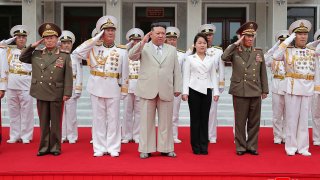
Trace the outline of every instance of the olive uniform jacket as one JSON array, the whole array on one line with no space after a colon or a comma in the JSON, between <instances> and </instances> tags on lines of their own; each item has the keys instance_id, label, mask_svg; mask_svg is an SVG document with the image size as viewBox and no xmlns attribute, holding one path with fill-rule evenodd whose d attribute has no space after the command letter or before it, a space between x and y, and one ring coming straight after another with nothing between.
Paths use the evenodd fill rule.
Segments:
<instances>
[{"instance_id":1,"label":"olive uniform jacket","mask_svg":"<svg viewBox=\"0 0 320 180\"><path fill-rule=\"evenodd\" d=\"M30 95L35 98L39 100L48 101L63 101L63 96L67 96L71 97L72 93L73 82L72 71L72 66L70 56L68 52L63 52L56 47L51 53L46 49L36 50L30 46L25 49L22 52L20 56L20 61L26 63L32 64L32 78L30 91Z\"/></svg>"},{"instance_id":2,"label":"olive uniform jacket","mask_svg":"<svg viewBox=\"0 0 320 180\"><path fill-rule=\"evenodd\" d=\"M266 67L263 53L261 49L252 48L251 52L246 52L242 46L237 46L234 44L232 44L227 47L222 55L222 60L228 62L232 62L232 71L231 82L230 86L229 93L235 96L244 97L259 97L263 93L268 93L268 83Z\"/></svg>"}]
</instances>

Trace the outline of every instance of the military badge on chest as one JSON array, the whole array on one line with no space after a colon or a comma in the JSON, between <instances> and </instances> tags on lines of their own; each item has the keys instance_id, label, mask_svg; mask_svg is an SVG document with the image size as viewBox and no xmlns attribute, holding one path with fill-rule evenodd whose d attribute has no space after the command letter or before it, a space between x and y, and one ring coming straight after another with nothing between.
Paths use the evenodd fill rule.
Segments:
<instances>
[{"instance_id":1,"label":"military badge on chest","mask_svg":"<svg viewBox=\"0 0 320 180\"><path fill-rule=\"evenodd\" d=\"M64 59L61 57L59 57L56 61L55 66L59 68L63 68L64 64Z\"/></svg>"},{"instance_id":2,"label":"military badge on chest","mask_svg":"<svg viewBox=\"0 0 320 180\"><path fill-rule=\"evenodd\" d=\"M257 54L256 57L256 62L262 62L262 58L260 54Z\"/></svg>"}]
</instances>

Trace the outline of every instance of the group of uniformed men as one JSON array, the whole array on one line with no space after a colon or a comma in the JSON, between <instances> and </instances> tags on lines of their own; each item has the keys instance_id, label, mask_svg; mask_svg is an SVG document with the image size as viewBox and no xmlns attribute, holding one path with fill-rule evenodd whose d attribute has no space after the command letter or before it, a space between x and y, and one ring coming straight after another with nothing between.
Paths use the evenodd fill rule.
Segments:
<instances>
[{"instance_id":1,"label":"group of uniformed men","mask_svg":"<svg viewBox=\"0 0 320 180\"><path fill-rule=\"evenodd\" d=\"M109 153L112 157L119 157L121 143L128 143L132 141L139 143L140 121L140 98L134 94L140 70L140 62L130 60L127 55L130 48L143 39L144 33L140 28L131 28L126 35L129 44L124 45L114 45L117 22L115 17L107 15L99 19L92 33L92 38L84 42L71 53L75 37L73 33L66 30L61 32L59 27L51 23L45 23L39 27L39 33L46 43L43 49L37 48L43 39L26 48L27 37L29 33L27 26L23 25L14 26L10 32L12 38L1 42L0 55L1 60L0 93L1 98L6 91L10 122L10 134L7 143L21 142L26 144L32 142L34 121L33 104L33 97L37 98L37 104L40 122L41 134L41 141L38 156L49 154L57 155L61 154L61 142L76 143L78 139L77 126L77 100L81 97L82 85L82 60L86 60L90 69L87 90L90 94L93 114L92 131L93 149L95 158ZM314 145L320 145L320 129L319 96L320 88L318 55L320 54L320 31L316 31L314 42L306 45L308 33L312 27L308 20L299 20L290 25L289 31L283 30L276 34L276 43L265 55L266 66L270 66L273 74L272 83L272 95L274 143L279 144L285 141L285 150L288 155L293 155L297 152L306 156L311 155L308 150L308 113L313 93L313 116L314 128L313 135ZM216 30L215 26L211 24L203 24L198 31L206 34L208 41L207 55L216 56L215 68L218 74L219 90L221 94L224 90L224 63L221 58L223 52L220 47L212 46L214 34ZM209 119L209 143L217 143L217 101L212 101ZM178 136L178 127L181 96L174 97L173 116L173 138L175 143L182 143ZM166 43L176 47L180 32L177 27L166 27ZM183 64L190 51L186 52L178 50L177 53L180 69L183 70ZM50 49L51 36L59 38L59 47ZM123 100L124 106L123 120L120 124L120 100ZM51 111L58 114L51 115L46 111ZM49 59L48 63L40 62L45 59ZM57 76L63 70L62 77ZM61 88L61 95L56 95ZM69 75L74 79L65 78ZM289 44L295 39L295 44ZM16 45L9 45L14 41ZM62 128L59 127L62 120ZM62 117L56 116L60 113Z\"/></svg>"}]
</instances>

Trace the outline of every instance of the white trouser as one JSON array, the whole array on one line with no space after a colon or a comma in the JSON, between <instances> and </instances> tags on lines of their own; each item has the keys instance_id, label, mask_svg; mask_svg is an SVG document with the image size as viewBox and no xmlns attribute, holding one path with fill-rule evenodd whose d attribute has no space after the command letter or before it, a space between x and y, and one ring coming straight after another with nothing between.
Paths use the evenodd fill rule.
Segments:
<instances>
[{"instance_id":1,"label":"white trouser","mask_svg":"<svg viewBox=\"0 0 320 180\"><path fill-rule=\"evenodd\" d=\"M77 103L78 99L72 97L67 101L65 101L64 105L64 109L62 123L62 139L67 139L70 141L77 141L78 139L78 134L77 115Z\"/></svg>"},{"instance_id":2,"label":"white trouser","mask_svg":"<svg viewBox=\"0 0 320 180\"><path fill-rule=\"evenodd\" d=\"M10 120L10 140L20 140L18 139L27 140L32 140L33 136L34 120L33 103L33 99L29 94L29 90L17 90L7 89L7 101Z\"/></svg>"},{"instance_id":3,"label":"white trouser","mask_svg":"<svg viewBox=\"0 0 320 180\"><path fill-rule=\"evenodd\" d=\"M178 139L178 133L179 119L179 115L181 100L181 95L177 96L179 97L174 97L173 106L173 119L172 117L173 123L173 137L174 139Z\"/></svg>"},{"instance_id":4,"label":"white trouser","mask_svg":"<svg viewBox=\"0 0 320 180\"><path fill-rule=\"evenodd\" d=\"M286 123L285 116L285 96L280 94L272 93L272 101L273 119L273 128L274 140L279 140L281 141L285 139L285 121Z\"/></svg>"},{"instance_id":5,"label":"white trouser","mask_svg":"<svg viewBox=\"0 0 320 180\"><path fill-rule=\"evenodd\" d=\"M313 142L316 143L320 143L320 94L314 94L312 102L312 113L313 129Z\"/></svg>"},{"instance_id":6,"label":"white trouser","mask_svg":"<svg viewBox=\"0 0 320 180\"><path fill-rule=\"evenodd\" d=\"M137 141L139 140L140 126L140 116L141 110L139 97L136 96L132 93L128 93L130 94L127 94L123 101L124 105L124 109L122 127L122 139L129 140L133 140Z\"/></svg>"},{"instance_id":7,"label":"white trouser","mask_svg":"<svg viewBox=\"0 0 320 180\"><path fill-rule=\"evenodd\" d=\"M216 101L212 100L209 116L209 122L208 126L210 127L208 127L209 133L208 131L209 136L209 140L212 141L216 141L217 139L217 122L218 124L217 117L217 111L218 101Z\"/></svg>"},{"instance_id":8,"label":"white trouser","mask_svg":"<svg viewBox=\"0 0 320 180\"><path fill-rule=\"evenodd\" d=\"M309 113L312 96L303 96L291 95L286 93L285 96L285 103L286 111L285 109L286 117L286 133L285 148L286 152L291 154L296 152L301 153L308 151L309 147L309 143L308 120L308 113Z\"/></svg>"},{"instance_id":9,"label":"white trouser","mask_svg":"<svg viewBox=\"0 0 320 180\"><path fill-rule=\"evenodd\" d=\"M105 153L120 152L121 140L121 135L119 113L120 101L120 97L114 98L104 98L91 95L91 97L93 120L92 134L93 140L93 147L94 153Z\"/></svg>"}]
</instances>

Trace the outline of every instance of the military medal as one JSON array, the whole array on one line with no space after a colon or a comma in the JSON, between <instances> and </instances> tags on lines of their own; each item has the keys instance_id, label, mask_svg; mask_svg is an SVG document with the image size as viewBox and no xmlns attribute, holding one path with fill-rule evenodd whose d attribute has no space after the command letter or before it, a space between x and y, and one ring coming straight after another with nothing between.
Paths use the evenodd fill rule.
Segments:
<instances>
[{"instance_id":1,"label":"military medal","mask_svg":"<svg viewBox=\"0 0 320 180\"><path fill-rule=\"evenodd\" d=\"M262 59L259 53L258 55L257 53L256 58L256 62L262 62Z\"/></svg>"},{"instance_id":2,"label":"military medal","mask_svg":"<svg viewBox=\"0 0 320 180\"><path fill-rule=\"evenodd\" d=\"M56 67L63 68L64 64L64 61L62 57L59 57L56 61L55 65Z\"/></svg>"}]
</instances>

